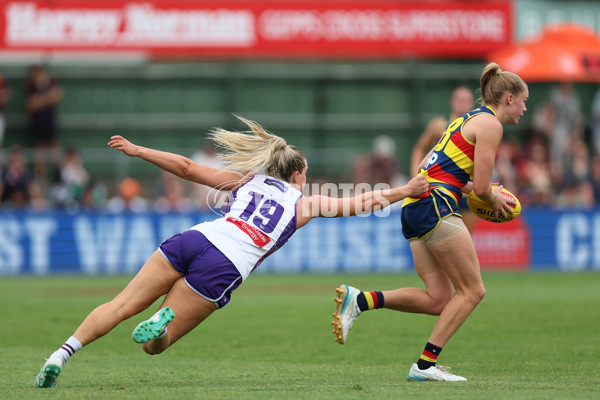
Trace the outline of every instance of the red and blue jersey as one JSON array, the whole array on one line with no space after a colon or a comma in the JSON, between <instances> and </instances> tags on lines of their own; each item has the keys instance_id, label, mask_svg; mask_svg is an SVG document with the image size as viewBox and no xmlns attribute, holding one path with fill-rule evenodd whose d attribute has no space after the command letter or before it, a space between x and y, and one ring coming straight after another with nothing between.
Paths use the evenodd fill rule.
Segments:
<instances>
[{"instance_id":1,"label":"red and blue jersey","mask_svg":"<svg viewBox=\"0 0 600 400\"><path fill-rule=\"evenodd\" d=\"M475 144L465 138L462 131L465 123L474 116L485 113L495 116L495 112L486 105L462 115L449 124L420 173L426 177L430 187L437 187L449 194L458 202L462 196L462 188L472 179L474 167L474 154ZM403 206L416 202L428 196L429 192L416 198L408 198L404 200Z\"/></svg>"}]
</instances>

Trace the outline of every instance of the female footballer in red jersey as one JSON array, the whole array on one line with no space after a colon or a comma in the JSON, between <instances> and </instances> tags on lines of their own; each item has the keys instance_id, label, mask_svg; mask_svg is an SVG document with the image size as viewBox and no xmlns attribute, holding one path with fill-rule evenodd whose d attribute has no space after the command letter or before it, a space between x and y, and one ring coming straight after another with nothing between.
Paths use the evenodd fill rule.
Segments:
<instances>
[{"instance_id":1,"label":"female footballer in red jersey","mask_svg":"<svg viewBox=\"0 0 600 400\"><path fill-rule=\"evenodd\" d=\"M471 191L490 204L496 213L512 214L510 203L500 193L502 186L492 191L491 181L496 152L501 141L504 125L515 125L526 110L525 103L529 96L528 87L520 77L513 73L501 70L497 64L491 63L484 68L480 80L482 106L459 117L450 124L437 144L421 162L419 169L429 182L430 190L422 196L405 199L402 210L402 227L404 236L409 240L416 270L425 285L425 289L407 288L381 292L364 292L344 284L337 289L337 306L333 323L336 340L343 345L354 321L362 311L377 308L386 308L406 312L439 315L432 333L417 363L412 364L407 380L424 381L462 381L467 379L449 373L445 368L435 364L442 349L483 298L486 291L480 273L480 267L472 239L461 218L458 201L463 193Z\"/></svg>"}]
</instances>

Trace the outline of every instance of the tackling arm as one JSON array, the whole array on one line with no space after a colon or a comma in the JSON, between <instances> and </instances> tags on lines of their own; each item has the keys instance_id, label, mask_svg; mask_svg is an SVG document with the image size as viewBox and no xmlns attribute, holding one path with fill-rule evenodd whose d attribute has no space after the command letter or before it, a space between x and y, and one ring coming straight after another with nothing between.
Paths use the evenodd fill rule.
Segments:
<instances>
[{"instance_id":1,"label":"tackling arm","mask_svg":"<svg viewBox=\"0 0 600 400\"><path fill-rule=\"evenodd\" d=\"M420 195L428 190L429 186L424 176L417 176L403 186L396 188L366 192L355 197L335 198L318 195L312 196L302 202L299 208L298 222L298 228L304 225L311 219L315 217L323 217L330 218L359 215L377 211L403 199Z\"/></svg>"}]
</instances>

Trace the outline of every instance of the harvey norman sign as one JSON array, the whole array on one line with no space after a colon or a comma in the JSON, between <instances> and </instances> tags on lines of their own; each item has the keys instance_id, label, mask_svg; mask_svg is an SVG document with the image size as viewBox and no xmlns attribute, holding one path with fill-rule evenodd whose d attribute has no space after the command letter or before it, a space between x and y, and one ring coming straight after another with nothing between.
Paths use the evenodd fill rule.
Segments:
<instances>
[{"instance_id":1,"label":"harvey norman sign","mask_svg":"<svg viewBox=\"0 0 600 400\"><path fill-rule=\"evenodd\" d=\"M490 47L510 43L512 35L512 10L510 1L477 3L461 1L449 2L414 2L358 1L350 3L332 3L309 1L282 2L273 0L196 2L182 1L54 1L0 2L0 50L88 51L144 51L155 56L241 56L396 57L408 56L443 57L451 56L476 57L484 55Z\"/></svg>"}]
</instances>

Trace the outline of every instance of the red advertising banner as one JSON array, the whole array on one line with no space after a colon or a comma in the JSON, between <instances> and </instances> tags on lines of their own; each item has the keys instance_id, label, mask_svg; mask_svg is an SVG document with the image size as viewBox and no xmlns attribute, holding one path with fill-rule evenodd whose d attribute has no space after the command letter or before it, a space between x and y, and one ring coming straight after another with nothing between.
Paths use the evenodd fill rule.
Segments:
<instances>
[{"instance_id":1,"label":"red advertising banner","mask_svg":"<svg viewBox=\"0 0 600 400\"><path fill-rule=\"evenodd\" d=\"M474 228L473 239L477 253L482 269L526 270L530 263L530 234L529 229L522 218L518 218L512 221L504 223L494 223L478 219Z\"/></svg>"},{"instance_id":2,"label":"red advertising banner","mask_svg":"<svg viewBox=\"0 0 600 400\"><path fill-rule=\"evenodd\" d=\"M511 43L513 26L511 0L487 1L369 1L337 2L256 0L252 1L134 1L62 0L22 1L0 1L0 51L7 51L144 52L155 57L334 57L366 58L373 57L397 58L402 57L482 57L493 48Z\"/></svg>"}]
</instances>

